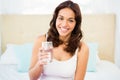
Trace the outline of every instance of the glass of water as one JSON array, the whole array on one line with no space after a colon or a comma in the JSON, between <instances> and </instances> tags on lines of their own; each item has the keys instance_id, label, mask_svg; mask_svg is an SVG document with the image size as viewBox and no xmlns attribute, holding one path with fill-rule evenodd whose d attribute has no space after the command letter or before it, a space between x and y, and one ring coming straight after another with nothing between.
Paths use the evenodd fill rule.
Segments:
<instances>
[{"instance_id":1,"label":"glass of water","mask_svg":"<svg viewBox=\"0 0 120 80\"><path fill-rule=\"evenodd\" d=\"M53 45L52 41L44 41L46 42L42 42L42 47L44 52L48 54L48 58L47 58L44 60L48 63L52 62L52 51Z\"/></svg>"}]
</instances>

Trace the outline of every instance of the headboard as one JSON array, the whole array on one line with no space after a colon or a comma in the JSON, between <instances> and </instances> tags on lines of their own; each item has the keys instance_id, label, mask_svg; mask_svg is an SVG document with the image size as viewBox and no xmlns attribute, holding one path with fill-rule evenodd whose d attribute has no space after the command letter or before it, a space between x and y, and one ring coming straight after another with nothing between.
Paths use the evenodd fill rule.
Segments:
<instances>
[{"instance_id":1,"label":"headboard","mask_svg":"<svg viewBox=\"0 0 120 80\"><path fill-rule=\"evenodd\" d=\"M27 42L33 42L37 35L45 33L48 29L49 27L49 23L52 17L52 15L51 14L47 14L45 15L0 15L3 17L2 36L2 50L5 51L6 47L6 46L8 43L12 43L19 44ZM82 27L84 37L84 41L89 42L97 42L99 45L99 55L101 59L105 59L114 62L114 49L115 25L115 15L113 14L85 14L84 16L83 14Z\"/></svg>"}]
</instances>

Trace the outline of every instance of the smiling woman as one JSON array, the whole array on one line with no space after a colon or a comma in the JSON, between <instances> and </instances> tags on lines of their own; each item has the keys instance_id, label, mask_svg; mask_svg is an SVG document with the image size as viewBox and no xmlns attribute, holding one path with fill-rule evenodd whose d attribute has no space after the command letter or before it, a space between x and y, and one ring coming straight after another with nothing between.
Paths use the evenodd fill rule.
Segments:
<instances>
[{"instance_id":1,"label":"smiling woman","mask_svg":"<svg viewBox=\"0 0 120 80\"><path fill-rule=\"evenodd\" d=\"M55 79L62 80L84 80L85 75L87 66L89 51L87 44L82 41L81 40L83 35L82 34L81 27L82 17L80 9L78 4L73 2L69 0L68 0L59 4L55 9L54 14L53 12L53 17L50 22L50 27L47 33L43 35L38 37L34 44L32 56L31 64L29 72L30 80L36 80L40 78L40 80L57 80ZM43 60L48 58L48 53L45 53L42 48L41 43L45 41L49 41L53 42L52 54L53 58L52 56L53 59L51 63L47 63L47 62Z\"/></svg>"}]
</instances>

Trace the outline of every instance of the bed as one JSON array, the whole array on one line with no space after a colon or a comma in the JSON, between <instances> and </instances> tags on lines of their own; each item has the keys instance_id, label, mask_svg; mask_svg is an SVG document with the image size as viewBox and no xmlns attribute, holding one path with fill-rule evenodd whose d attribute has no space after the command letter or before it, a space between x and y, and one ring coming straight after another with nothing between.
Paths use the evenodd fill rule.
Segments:
<instances>
[{"instance_id":1,"label":"bed","mask_svg":"<svg viewBox=\"0 0 120 80\"><path fill-rule=\"evenodd\" d=\"M85 80L120 80L120 70L113 64L108 61L102 61L98 64L97 68L97 72L87 72L85 78ZM11 64L6 65L0 64L0 80L29 80L29 77L27 72L23 73L17 72L16 67L18 65L9 65Z\"/></svg>"},{"instance_id":2,"label":"bed","mask_svg":"<svg viewBox=\"0 0 120 80\"><path fill-rule=\"evenodd\" d=\"M17 72L16 67L16 65L10 64L0 64L0 80L29 80L29 77L27 72L25 73L23 73Z\"/></svg>"},{"instance_id":3,"label":"bed","mask_svg":"<svg viewBox=\"0 0 120 80\"><path fill-rule=\"evenodd\" d=\"M31 56L33 43L35 38L39 35L45 33L46 31L49 27L49 22L51 18L51 16L50 14L42 15L9 15L5 14L7 15L0 15L3 19L2 24L2 49L3 54L1 55L0 64L0 80L29 80L28 71L30 63ZM85 78L85 80L120 80L120 70L114 63L114 47L115 23L115 15L113 14L86 14L84 15L83 16L83 21L82 25L83 35L84 35L83 40L88 44L90 51L89 61L88 63L87 70ZM15 29L14 31L12 30Z\"/></svg>"}]
</instances>

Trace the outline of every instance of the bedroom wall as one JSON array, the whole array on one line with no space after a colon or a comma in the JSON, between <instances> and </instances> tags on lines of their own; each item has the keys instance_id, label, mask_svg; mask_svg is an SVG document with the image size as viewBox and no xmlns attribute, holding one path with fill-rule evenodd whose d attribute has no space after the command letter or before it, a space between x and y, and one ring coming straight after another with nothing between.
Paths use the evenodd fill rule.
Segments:
<instances>
[{"instance_id":1,"label":"bedroom wall","mask_svg":"<svg viewBox=\"0 0 120 80\"><path fill-rule=\"evenodd\" d=\"M41 34L45 33L49 27L49 23L51 18L51 15L49 14L47 15L3 15L3 19L2 38L2 48L3 52L5 51L6 47L6 45L10 43L15 44L19 44L29 42L33 42L36 37ZM115 15L113 14L91 14L87 15L83 15L83 22L82 27L83 31L84 39L86 42L94 42L98 43L99 47L99 55L101 59L105 59L114 62L114 47L115 23ZM97 19L97 23L96 21Z\"/></svg>"}]
</instances>

